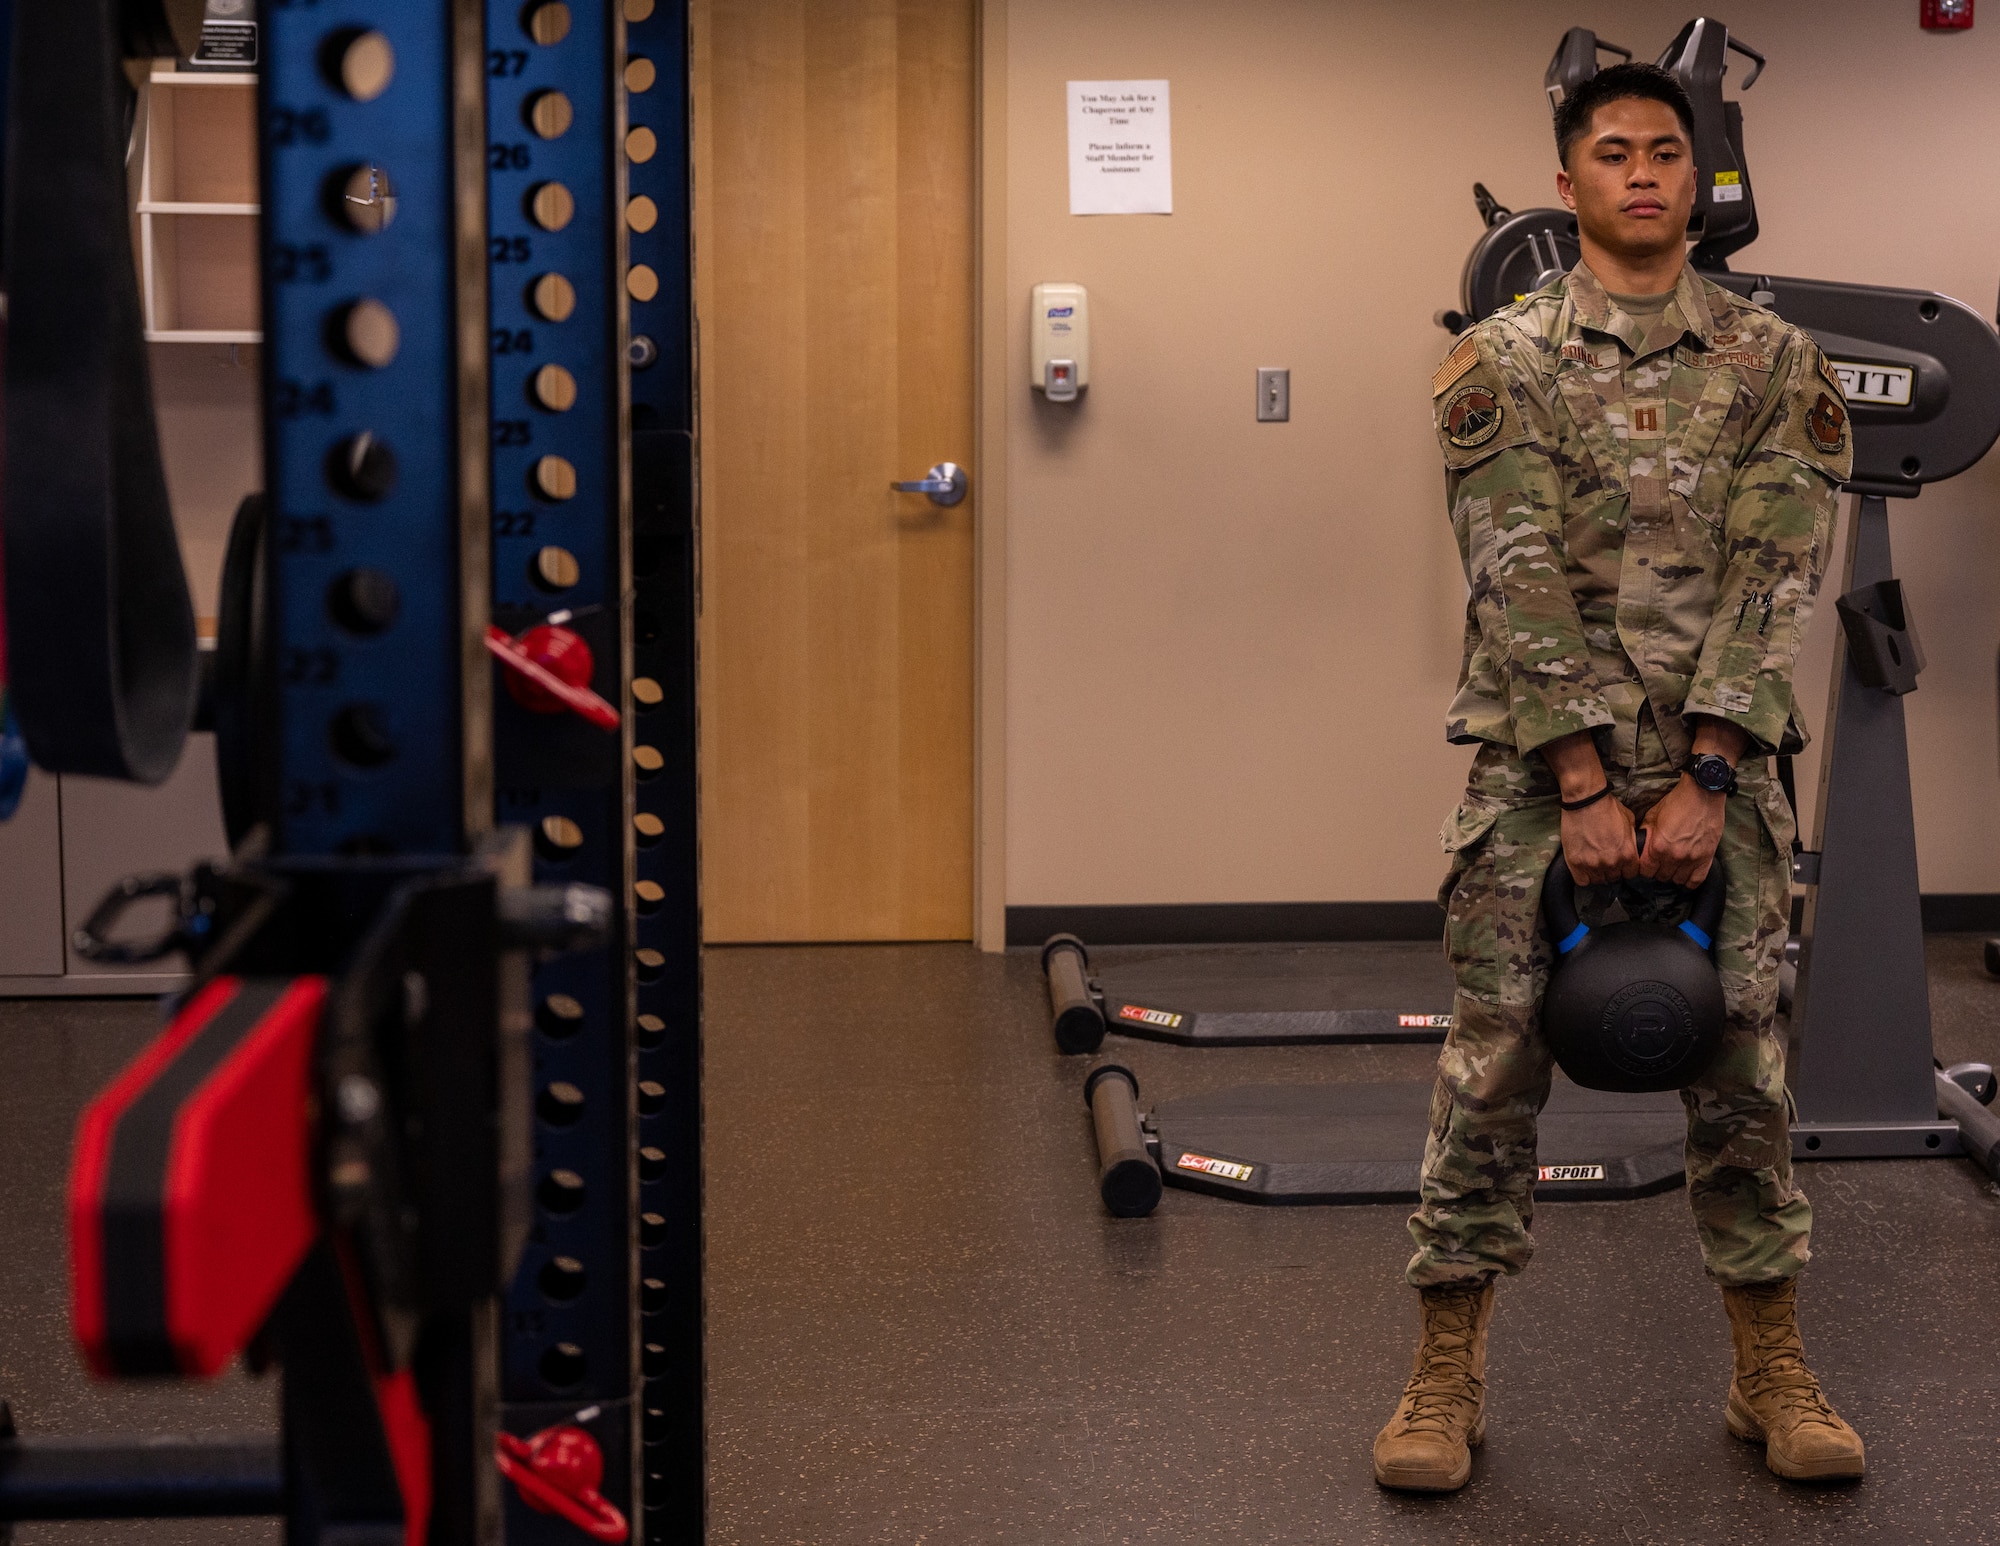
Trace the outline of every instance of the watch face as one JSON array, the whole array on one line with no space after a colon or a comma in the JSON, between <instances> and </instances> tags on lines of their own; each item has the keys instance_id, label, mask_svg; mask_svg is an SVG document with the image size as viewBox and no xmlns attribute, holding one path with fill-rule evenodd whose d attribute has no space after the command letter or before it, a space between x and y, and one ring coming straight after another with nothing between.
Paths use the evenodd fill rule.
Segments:
<instances>
[{"instance_id":1,"label":"watch face","mask_svg":"<svg viewBox=\"0 0 2000 1546\"><path fill-rule=\"evenodd\" d=\"M1696 783L1710 792L1722 792L1727 790L1733 781L1733 771L1724 758L1710 754L1696 759L1691 770Z\"/></svg>"}]
</instances>

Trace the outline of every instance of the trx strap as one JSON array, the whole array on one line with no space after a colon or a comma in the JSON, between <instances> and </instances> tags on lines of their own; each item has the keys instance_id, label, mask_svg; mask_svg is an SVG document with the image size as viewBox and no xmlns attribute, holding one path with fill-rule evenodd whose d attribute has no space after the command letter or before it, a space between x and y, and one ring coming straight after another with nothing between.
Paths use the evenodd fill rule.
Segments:
<instances>
[{"instance_id":1,"label":"trx strap","mask_svg":"<svg viewBox=\"0 0 2000 1546\"><path fill-rule=\"evenodd\" d=\"M4 240L9 325L5 361L4 579L8 701L36 763L46 769L158 783L173 770L192 716L197 682L194 621L168 502L156 433L128 221L126 158L129 90L122 75L120 25L139 32L112 0L15 5L8 100Z\"/></svg>"}]
</instances>

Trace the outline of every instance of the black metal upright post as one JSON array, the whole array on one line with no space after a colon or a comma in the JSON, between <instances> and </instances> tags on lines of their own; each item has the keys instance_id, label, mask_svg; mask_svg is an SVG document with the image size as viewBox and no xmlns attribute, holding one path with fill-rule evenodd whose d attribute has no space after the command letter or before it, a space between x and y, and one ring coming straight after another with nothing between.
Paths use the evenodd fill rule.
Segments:
<instances>
[{"instance_id":1,"label":"black metal upright post","mask_svg":"<svg viewBox=\"0 0 2000 1546\"><path fill-rule=\"evenodd\" d=\"M1839 609L1845 626L1837 639L1826 744L1820 773L1814 842L1801 858L1800 877L1810 885L1803 918L1801 952L1792 1012L1794 1046L1789 1080L1798 1112L1792 1146L1798 1159L1958 1154L1958 1127L1938 1116L1903 695L1915 685L1907 633L1901 646L1885 645L1881 662L1856 649L1848 631L1868 623L1850 620L1893 575L1886 500L1864 493L1854 502ZM1884 681L1882 666L1901 679Z\"/></svg>"},{"instance_id":2,"label":"black metal upright post","mask_svg":"<svg viewBox=\"0 0 2000 1546\"><path fill-rule=\"evenodd\" d=\"M631 407L633 494L632 556L637 858L637 1045L644 1434L644 1540L649 1543L698 1542L704 1530L700 930L696 784L697 442L691 218L688 0L626 0L630 196Z\"/></svg>"}]
</instances>

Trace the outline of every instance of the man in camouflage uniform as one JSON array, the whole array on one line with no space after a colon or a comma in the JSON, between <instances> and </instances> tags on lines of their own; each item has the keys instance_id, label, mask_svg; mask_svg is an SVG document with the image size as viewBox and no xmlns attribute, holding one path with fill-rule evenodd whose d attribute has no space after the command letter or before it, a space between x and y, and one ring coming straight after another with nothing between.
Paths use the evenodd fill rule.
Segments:
<instances>
[{"instance_id":1,"label":"man in camouflage uniform","mask_svg":"<svg viewBox=\"0 0 2000 1546\"><path fill-rule=\"evenodd\" d=\"M1422 1338L1404 1398L1374 1444L1379 1483L1437 1492L1463 1486L1483 1430L1485 1339L1497 1276L1521 1272L1531 1256L1537 1117L1551 1089L1551 1055L1538 1021L1553 951L1538 918L1543 878L1559 849L1583 887L1636 878L1641 911L1725 864L1728 899L1715 950L1728 1014L1722 1051L1697 1087L1686 1090L1688 1192L1707 1269L1722 1289L1737 1356L1725 1414L1731 1432L1765 1444L1769 1467L1796 1480L1859 1476L1862 1441L1830 1408L1802 1359L1792 1281L1809 1256L1810 1208L1791 1168L1784 1044L1774 1030L1777 971L1788 929L1792 813L1766 757L1803 744L1791 687L1796 654L1821 576L1852 448L1840 386L1809 336L1689 270L1684 239L1693 199L1690 107L1677 82L1651 65L1605 70L1558 108L1559 191L1578 215L1582 263L1468 331L1432 378L1450 514L1470 587L1462 675L1447 734L1477 747L1465 798L1445 824L1447 949L1457 980L1453 1029L1440 1058L1407 1280L1421 1292Z\"/></svg>"}]
</instances>

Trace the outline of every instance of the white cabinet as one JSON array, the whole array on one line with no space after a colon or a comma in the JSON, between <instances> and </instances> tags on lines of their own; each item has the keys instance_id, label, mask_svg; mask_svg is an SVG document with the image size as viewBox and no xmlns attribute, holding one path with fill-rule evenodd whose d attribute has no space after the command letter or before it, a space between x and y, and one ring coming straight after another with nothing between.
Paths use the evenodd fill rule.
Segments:
<instances>
[{"instance_id":1,"label":"white cabinet","mask_svg":"<svg viewBox=\"0 0 2000 1546\"><path fill-rule=\"evenodd\" d=\"M154 342L253 343L259 340L257 233L258 198L254 137L255 75L235 73L201 73L156 67L143 87L133 135L137 169L134 206L146 337Z\"/></svg>"},{"instance_id":2,"label":"white cabinet","mask_svg":"<svg viewBox=\"0 0 2000 1546\"><path fill-rule=\"evenodd\" d=\"M131 874L186 871L200 860L226 856L216 779L213 736L191 735L177 770L164 784L151 788L80 776L51 776L35 770L15 815L0 830L0 996L151 994L171 991L186 982L186 962L177 955L156 963L122 967L88 961L69 947L70 936L118 880ZM134 934L165 914L132 917Z\"/></svg>"}]
</instances>

